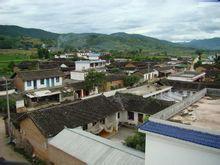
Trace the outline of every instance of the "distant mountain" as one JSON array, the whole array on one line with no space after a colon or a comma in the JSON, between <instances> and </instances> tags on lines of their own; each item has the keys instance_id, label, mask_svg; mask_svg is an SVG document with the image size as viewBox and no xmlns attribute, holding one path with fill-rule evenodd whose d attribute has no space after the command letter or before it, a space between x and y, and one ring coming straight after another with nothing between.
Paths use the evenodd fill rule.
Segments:
<instances>
[{"instance_id":1,"label":"distant mountain","mask_svg":"<svg viewBox=\"0 0 220 165\"><path fill-rule=\"evenodd\" d=\"M182 50L186 49L181 45L177 44L167 41L157 39L137 34L118 33L114 33L109 35L105 34L89 33L78 34L72 33L68 33L70 34L64 34L59 36L58 39L58 47L65 48L65 47L84 48L88 48L107 50L136 50L157 51L170 51L175 49L176 50L180 49Z\"/></svg>"},{"instance_id":2,"label":"distant mountain","mask_svg":"<svg viewBox=\"0 0 220 165\"><path fill-rule=\"evenodd\" d=\"M60 34L45 31L40 29L29 28L25 28L17 26L9 25L0 25L0 35L3 35L13 37L30 37L40 39L57 39L59 35Z\"/></svg>"},{"instance_id":3,"label":"distant mountain","mask_svg":"<svg viewBox=\"0 0 220 165\"><path fill-rule=\"evenodd\" d=\"M85 49L104 50L131 51L129 52L136 51L134 52L141 51L146 52L146 54L168 54L175 55L179 53L183 55L188 55L195 51L194 49L186 47L183 45L174 43L167 41L141 35L137 34L130 34L119 32L121 33L114 33L109 35L105 34L93 33L84 33L78 34L74 33L62 34L53 33L38 29L33 29L18 27L19 26L0 25L0 48L8 49L13 48L28 48L37 47L43 43L45 43L50 46L56 46L60 48L69 49Z\"/></svg>"},{"instance_id":4,"label":"distant mountain","mask_svg":"<svg viewBox=\"0 0 220 165\"><path fill-rule=\"evenodd\" d=\"M181 43L182 45L195 48L200 49L218 50L220 50L220 38L213 38L209 39L195 40L193 40L189 42L185 42Z\"/></svg>"}]
</instances>

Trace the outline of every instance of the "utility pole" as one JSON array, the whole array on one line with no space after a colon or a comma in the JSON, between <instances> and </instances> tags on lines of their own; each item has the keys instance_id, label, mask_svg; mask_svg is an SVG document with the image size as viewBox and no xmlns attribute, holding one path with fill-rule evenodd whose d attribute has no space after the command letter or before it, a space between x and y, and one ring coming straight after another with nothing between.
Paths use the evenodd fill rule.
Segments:
<instances>
[{"instance_id":1,"label":"utility pole","mask_svg":"<svg viewBox=\"0 0 220 165\"><path fill-rule=\"evenodd\" d=\"M147 73L148 77L147 82L149 85L150 73L149 75L150 71L150 66L148 61L148 72L147 70L148 74Z\"/></svg>"},{"instance_id":2,"label":"utility pole","mask_svg":"<svg viewBox=\"0 0 220 165\"><path fill-rule=\"evenodd\" d=\"M8 130L10 141L11 142L12 141L11 126L11 121L10 110L9 101L8 86L8 82L7 78L4 77L5 81L6 89L6 94L7 108L8 122Z\"/></svg>"}]
</instances>

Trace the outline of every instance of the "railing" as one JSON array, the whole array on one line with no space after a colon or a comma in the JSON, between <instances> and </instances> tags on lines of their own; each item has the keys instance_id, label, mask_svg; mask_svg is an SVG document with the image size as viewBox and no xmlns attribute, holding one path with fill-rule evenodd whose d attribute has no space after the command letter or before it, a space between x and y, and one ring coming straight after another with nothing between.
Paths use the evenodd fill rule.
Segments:
<instances>
[{"instance_id":1,"label":"railing","mask_svg":"<svg viewBox=\"0 0 220 165\"><path fill-rule=\"evenodd\" d=\"M165 120L171 117L187 107L200 99L206 95L207 91L206 87L205 89L203 89L193 95L186 98L186 99L171 106L153 115L152 117L159 119L161 119Z\"/></svg>"}]
</instances>

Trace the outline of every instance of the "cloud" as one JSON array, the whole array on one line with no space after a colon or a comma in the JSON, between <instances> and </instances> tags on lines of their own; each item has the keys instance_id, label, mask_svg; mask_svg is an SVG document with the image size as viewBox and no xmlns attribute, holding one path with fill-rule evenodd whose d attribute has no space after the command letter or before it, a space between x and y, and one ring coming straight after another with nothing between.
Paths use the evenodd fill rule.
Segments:
<instances>
[{"instance_id":1,"label":"cloud","mask_svg":"<svg viewBox=\"0 0 220 165\"><path fill-rule=\"evenodd\" d=\"M220 3L210 2L202 2L194 0L188 0L184 1L180 0L157 0L153 1L149 0L107 0L61 0L39 0L34 2L29 0L0 0L0 20L1 24L14 24L20 26L34 28L39 28L50 31L61 33L67 33L71 32L78 33L90 32L111 34L110 33L120 32L135 33L172 41L183 41L195 39L216 37L220 37Z\"/></svg>"}]
</instances>

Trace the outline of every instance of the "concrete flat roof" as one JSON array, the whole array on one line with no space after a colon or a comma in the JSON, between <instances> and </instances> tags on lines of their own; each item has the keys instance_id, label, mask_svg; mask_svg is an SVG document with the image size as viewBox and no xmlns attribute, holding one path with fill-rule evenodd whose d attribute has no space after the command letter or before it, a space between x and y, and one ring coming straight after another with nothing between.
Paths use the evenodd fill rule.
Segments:
<instances>
[{"instance_id":1,"label":"concrete flat roof","mask_svg":"<svg viewBox=\"0 0 220 165\"><path fill-rule=\"evenodd\" d=\"M220 131L220 97L217 97L205 96L193 104L181 111L180 112L169 119L167 120L174 122L195 126L200 128L209 129L215 131Z\"/></svg>"},{"instance_id":2,"label":"concrete flat roof","mask_svg":"<svg viewBox=\"0 0 220 165\"><path fill-rule=\"evenodd\" d=\"M147 85L143 85L143 86L132 88L125 90L119 92L122 93L128 93L141 96L146 97L150 97L152 95L160 93L164 91L167 91L171 89L173 87L169 86L161 86Z\"/></svg>"},{"instance_id":3,"label":"concrete flat roof","mask_svg":"<svg viewBox=\"0 0 220 165\"><path fill-rule=\"evenodd\" d=\"M181 72L174 74L168 76L173 77L181 77L192 78L198 76L202 76L206 73L198 73L194 71L183 71L185 72Z\"/></svg>"}]
</instances>

